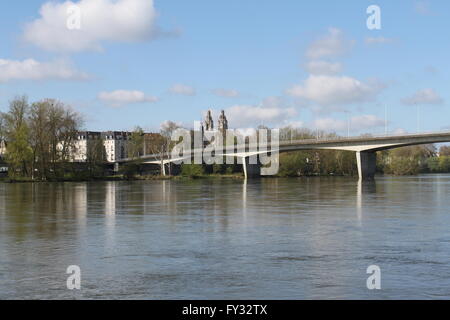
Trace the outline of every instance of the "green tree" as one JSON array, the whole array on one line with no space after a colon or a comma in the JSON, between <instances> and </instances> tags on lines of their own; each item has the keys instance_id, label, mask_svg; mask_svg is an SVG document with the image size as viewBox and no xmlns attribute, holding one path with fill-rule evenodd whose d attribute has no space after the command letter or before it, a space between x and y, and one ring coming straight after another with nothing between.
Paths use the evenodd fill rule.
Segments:
<instances>
[{"instance_id":1,"label":"green tree","mask_svg":"<svg viewBox=\"0 0 450 320\"><path fill-rule=\"evenodd\" d=\"M446 172L444 173L450 172L450 156L443 156L439 157L439 168L441 172Z\"/></svg>"},{"instance_id":2,"label":"green tree","mask_svg":"<svg viewBox=\"0 0 450 320\"><path fill-rule=\"evenodd\" d=\"M280 166L279 175L286 177L294 177L304 175L308 173L307 156L304 152L294 152L290 153L280 154Z\"/></svg>"},{"instance_id":3,"label":"green tree","mask_svg":"<svg viewBox=\"0 0 450 320\"><path fill-rule=\"evenodd\" d=\"M9 111L2 116L4 123L4 133L5 137L8 142L8 146L5 157L9 168L9 175L14 178L20 176L30 176L32 173L32 150L29 141L29 127L27 121L27 114L29 110L28 100L26 96L17 97L10 102L9 107Z\"/></svg>"},{"instance_id":4,"label":"green tree","mask_svg":"<svg viewBox=\"0 0 450 320\"><path fill-rule=\"evenodd\" d=\"M198 164L182 164L181 170L181 174L184 176L193 177L197 177L203 175L204 175L204 168L202 165Z\"/></svg>"},{"instance_id":5,"label":"green tree","mask_svg":"<svg viewBox=\"0 0 450 320\"><path fill-rule=\"evenodd\" d=\"M428 170L431 172L440 172L440 162L438 157L431 157L433 158L429 158L427 161Z\"/></svg>"}]
</instances>

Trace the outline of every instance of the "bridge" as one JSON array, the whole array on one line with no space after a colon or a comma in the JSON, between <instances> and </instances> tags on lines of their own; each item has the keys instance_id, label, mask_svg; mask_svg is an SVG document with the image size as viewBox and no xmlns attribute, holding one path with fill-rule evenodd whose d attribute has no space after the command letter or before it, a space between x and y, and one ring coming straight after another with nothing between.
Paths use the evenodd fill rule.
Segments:
<instances>
[{"instance_id":1,"label":"bridge","mask_svg":"<svg viewBox=\"0 0 450 320\"><path fill-rule=\"evenodd\" d=\"M304 150L333 150L352 151L356 153L359 178L362 180L370 180L374 178L376 169L376 152L384 150L408 146L450 142L450 131L437 132L414 134L374 136L342 137L319 139L312 139L288 141L280 141L276 152L280 153ZM262 154L267 154L267 149L270 151L270 147L262 150L255 148L251 148L247 145L241 150L257 150L255 151L244 151L238 152L236 146L226 147L223 154L216 154L219 156L238 158L243 165L244 174L246 178L254 177L264 175L264 169L259 163L251 163L250 158ZM183 157L173 158L168 155L162 158L158 155L145 155L138 158L142 163L155 164L165 164L185 160L204 153L204 149L193 149L189 155ZM117 164L133 161L137 159L123 159L116 162Z\"/></svg>"}]
</instances>

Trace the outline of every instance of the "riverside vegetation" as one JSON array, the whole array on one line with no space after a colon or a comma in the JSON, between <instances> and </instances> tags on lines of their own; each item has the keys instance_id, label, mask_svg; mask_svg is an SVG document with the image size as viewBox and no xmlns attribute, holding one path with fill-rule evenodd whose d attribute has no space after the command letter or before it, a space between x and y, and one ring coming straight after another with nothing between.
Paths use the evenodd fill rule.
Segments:
<instances>
[{"instance_id":1,"label":"riverside vegetation","mask_svg":"<svg viewBox=\"0 0 450 320\"><path fill-rule=\"evenodd\" d=\"M159 154L161 159L170 151L175 143L170 139L173 131L179 127L176 123L168 121L163 124L159 133L145 134L140 127L136 127L131 135L128 146L128 157L136 160L122 166L118 175L113 175L110 167L106 163L106 154L101 138L88 146L86 163L80 164L74 163L71 158L78 132L83 128L83 117L63 103L53 99L47 99L29 104L26 95L14 99L10 102L8 111L0 114L0 141L7 141L7 150L3 160L8 168L8 181L53 181L107 179L168 179L162 176L162 167L150 173L139 161L139 156L143 154ZM422 173L450 173L450 147L444 146L438 151L434 145L422 145L377 152L377 171L382 174L407 175ZM328 150L314 150L285 153L280 155L280 168L278 176L286 177L333 175L357 176L356 158L353 152ZM169 177L175 176L192 178L203 177L242 177L242 165L217 164L213 165L184 164L180 166L166 166ZM310 129L298 129L288 127L280 129L280 141L317 138ZM337 135L323 132L318 132L321 137L331 138Z\"/></svg>"}]
</instances>

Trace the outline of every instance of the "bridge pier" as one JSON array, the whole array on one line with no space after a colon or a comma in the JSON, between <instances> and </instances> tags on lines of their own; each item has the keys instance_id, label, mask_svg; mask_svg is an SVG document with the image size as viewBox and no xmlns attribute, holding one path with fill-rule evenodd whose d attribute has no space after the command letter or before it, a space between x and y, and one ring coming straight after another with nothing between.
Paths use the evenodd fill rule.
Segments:
<instances>
[{"instance_id":1,"label":"bridge pier","mask_svg":"<svg viewBox=\"0 0 450 320\"><path fill-rule=\"evenodd\" d=\"M376 169L376 152L361 151L357 151L359 152L356 152L358 171L360 181L361 180L373 180L375 175Z\"/></svg>"},{"instance_id":2,"label":"bridge pier","mask_svg":"<svg viewBox=\"0 0 450 320\"><path fill-rule=\"evenodd\" d=\"M243 163L243 167L245 178L251 178L260 177L261 175L261 165L259 164L250 164L250 157L244 157L242 163Z\"/></svg>"}]
</instances>

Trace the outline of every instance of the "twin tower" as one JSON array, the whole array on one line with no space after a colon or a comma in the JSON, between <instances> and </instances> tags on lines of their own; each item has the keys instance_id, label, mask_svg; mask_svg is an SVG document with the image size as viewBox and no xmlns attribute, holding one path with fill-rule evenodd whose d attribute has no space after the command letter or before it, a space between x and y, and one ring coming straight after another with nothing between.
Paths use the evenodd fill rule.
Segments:
<instances>
[{"instance_id":1,"label":"twin tower","mask_svg":"<svg viewBox=\"0 0 450 320\"><path fill-rule=\"evenodd\" d=\"M223 111L222 109L220 116L219 114L218 123L218 131L225 132L228 128L228 121L225 115L224 109ZM213 131L214 129L214 122L212 118L211 111L212 110L208 110L207 114L204 121L203 128L206 131Z\"/></svg>"}]
</instances>

